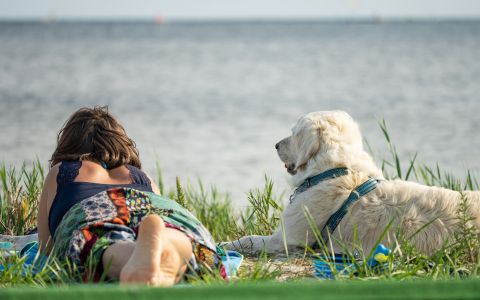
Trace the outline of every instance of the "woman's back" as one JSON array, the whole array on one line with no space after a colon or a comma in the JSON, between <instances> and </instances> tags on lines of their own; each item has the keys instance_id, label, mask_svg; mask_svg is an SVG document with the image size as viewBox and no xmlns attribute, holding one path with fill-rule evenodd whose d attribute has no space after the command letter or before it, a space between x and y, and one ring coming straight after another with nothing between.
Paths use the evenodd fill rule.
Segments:
<instances>
[{"instance_id":1,"label":"woman's back","mask_svg":"<svg viewBox=\"0 0 480 300\"><path fill-rule=\"evenodd\" d=\"M60 222L67 211L74 205L82 200L92 196L98 193L114 187L131 187L143 191L153 192L150 180L144 172L134 166L128 165L118 167L110 170L104 168L98 163L90 161L76 161L62 161L58 166L58 173L56 177L56 181L57 185L55 197L50 200L48 223L50 233L53 237Z\"/></svg>"}]
</instances>

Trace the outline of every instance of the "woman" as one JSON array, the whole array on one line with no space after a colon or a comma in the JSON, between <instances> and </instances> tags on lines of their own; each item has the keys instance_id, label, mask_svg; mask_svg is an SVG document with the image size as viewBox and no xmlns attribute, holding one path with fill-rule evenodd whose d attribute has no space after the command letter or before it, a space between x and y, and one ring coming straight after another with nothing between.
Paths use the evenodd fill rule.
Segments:
<instances>
[{"instance_id":1,"label":"woman","mask_svg":"<svg viewBox=\"0 0 480 300\"><path fill-rule=\"evenodd\" d=\"M215 245L209 233L195 217L175 202L159 195L158 187L152 181L141 169L139 155L134 143L126 134L123 127L109 114L106 108L81 108L72 115L58 134L57 146L50 160L51 168L46 178L39 206L38 229L40 248L45 254L53 254L61 260L68 260L78 266L81 271L86 272L92 261L97 265L96 272L97 276L105 272L110 279L118 280L122 283L141 283L163 286L170 286L177 282L186 271L199 271L203 268L211 269L219 267L224 278L225 273L217 254Z\"/></svg>"}]
</instances>

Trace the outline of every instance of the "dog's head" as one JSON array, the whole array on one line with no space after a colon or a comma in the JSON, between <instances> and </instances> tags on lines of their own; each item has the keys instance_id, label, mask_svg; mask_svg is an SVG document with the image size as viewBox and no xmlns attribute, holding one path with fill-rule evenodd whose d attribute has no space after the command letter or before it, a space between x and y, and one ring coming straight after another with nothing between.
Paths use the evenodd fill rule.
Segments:
<instances>
[{"instance_id":1,"label":"dog's head","mask_svg":"<svg viewBox=\"0 0 480 300\"><path fill-rule=\"evenodd\" d=\"M358 126L348 114L342 111L323 111L321 112L313 112L306 115L299 119L292 129L292 135L283 139L275 145L280 159L284 162L288 172L292 175L296 175L299 172L305 170L308 164L314 159L317 169L322 169L317 165L342 162L345 151L354 152L360 151L363 152L362 138Z\"/></svg>"}]
</instances>

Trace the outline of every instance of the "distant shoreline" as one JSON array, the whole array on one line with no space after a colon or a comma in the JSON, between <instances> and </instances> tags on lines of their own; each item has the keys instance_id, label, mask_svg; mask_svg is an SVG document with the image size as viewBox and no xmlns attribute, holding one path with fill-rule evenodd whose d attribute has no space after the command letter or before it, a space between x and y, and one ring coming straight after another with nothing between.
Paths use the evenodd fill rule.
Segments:
<instances>
[{"instance_id":1,"label":"distant shoreline","mask_svg":"<svg viewBox=\"0 0 480 300\"><path fill-rule=\"evenodd\" d=\"M168 18L163 22L159 24L153 16L150 18L132 18L128 17L122 18L63 18L59 17L31 18L0 17L0 24L5 23L39 23L43 24L62 23L76 23L103 24L128 23L151 24L167 25L176 24L195 24L199 23L210 24L220 23L225 24L232 23L230 24L247 23L253 24L296 23L334 23L359 24L405 23L475 23L480 22L480 16L464 17L387 17L381 16L359 17L303 18L299 17L285 18L262 18L258 17L246 18Z\"/></svg>"}]
</instances>

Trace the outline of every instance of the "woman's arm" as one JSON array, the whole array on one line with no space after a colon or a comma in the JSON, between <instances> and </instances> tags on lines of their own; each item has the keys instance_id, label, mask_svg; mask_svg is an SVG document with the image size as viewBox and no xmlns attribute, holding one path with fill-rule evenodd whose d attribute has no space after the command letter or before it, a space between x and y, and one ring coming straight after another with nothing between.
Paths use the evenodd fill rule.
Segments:
<instances>
[{"instance_id":1,"label":"woman's arm","mask_svg":"<svg viewBox=\"0 0 480 300\"><path fill-rule=\"evenodd\" d=\"M37 218L38 237L39 241L40 250L43 254L48 255L50 254L53 245L53 241L50 234L48 224L48 220L49 210L56 193L56 179L58 172L58 166L54 166L49 172L46 177L40 200Z\"/></svg>"}]
</instances>

